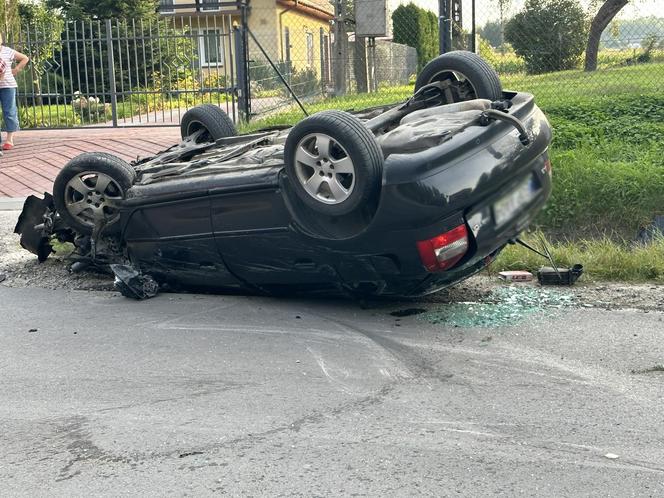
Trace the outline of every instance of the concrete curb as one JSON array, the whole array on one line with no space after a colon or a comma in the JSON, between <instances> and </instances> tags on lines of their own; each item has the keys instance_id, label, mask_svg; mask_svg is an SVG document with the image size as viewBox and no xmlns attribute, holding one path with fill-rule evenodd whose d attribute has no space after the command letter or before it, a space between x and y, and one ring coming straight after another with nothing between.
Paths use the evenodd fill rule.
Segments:
<instances>
[{"instance_id":1,"label":"concrete curb","mask_svg":"<svg viewBox=\"0 0 664 498\"><path fill-rule=\"evenodd\" d=\"M22 209L25 198L4 198L0 197L0 211L7 211L20 210Z\"/></svg>"}]
</instances>

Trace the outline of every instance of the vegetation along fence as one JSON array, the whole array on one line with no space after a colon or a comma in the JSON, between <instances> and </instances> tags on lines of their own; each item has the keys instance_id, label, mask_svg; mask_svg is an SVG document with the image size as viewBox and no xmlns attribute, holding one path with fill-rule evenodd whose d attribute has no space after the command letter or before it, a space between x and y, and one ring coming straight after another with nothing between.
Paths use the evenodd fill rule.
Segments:
<instances>
[{"instance_id":1,"label":"vegetation along fence","mask_svg":"<svg viewBox=\"0 0 664 498\"><path fill-rule=\"evenodd\" d=\"M18 78L22 127L176 125L185 109L204 101L222 106L234 119L269 120L291 109L290 120L302 115L296 101L311 111L326 107L355 108L395 102L411 94L416 73L443 50L460 49L476 51L492 63L501 76L505 87L533 92L541 103L563 105L585 96L662 95L664 76L664 11L660 2L549 0L452 0L405 2L378 0L239 0L235 2L215 2L204 0L163 0L151 7L157 14L136 18L68 20L56 11L45 20L31 19L21 29L10 31L7 44L30 55L32 64Z\"/></svg>"}]
</instances>

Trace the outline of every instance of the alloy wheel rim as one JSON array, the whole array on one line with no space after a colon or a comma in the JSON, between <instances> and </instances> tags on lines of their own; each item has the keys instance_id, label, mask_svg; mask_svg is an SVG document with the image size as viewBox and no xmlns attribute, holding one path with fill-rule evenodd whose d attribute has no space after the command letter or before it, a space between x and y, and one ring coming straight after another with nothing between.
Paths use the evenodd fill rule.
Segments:
<instances>
[{"instance_id":1,"label":"alloy wheel rim","mask_svg":"<svg viewBox=\"0 0 664 498\"><path fill-rule=\"evenodd\" d=\"M325 133L315 133L307 135L301 139L296 148L295 161L295 169L298 180L306 192L312 197L320 202L330 205L340 204L348 199L352 193L356 182L356 172L353 162L345 148L335 139Z\"/></svg>"},{"instance_id":2,"label":"alloy wheel rim","mask_svg":"<svg viewBox=\"0 0 664 498\"><path fill-rule=\"evenodd\" d=\"M124 191L116 181L107 174L91 171L87 171L74 176L65 186L65 203L67 211L78 221L84 225L93 227L98 223L110 224L118 219L119 215L117 201L122 200L124 196Z\"/></svg>"}]
</instances>

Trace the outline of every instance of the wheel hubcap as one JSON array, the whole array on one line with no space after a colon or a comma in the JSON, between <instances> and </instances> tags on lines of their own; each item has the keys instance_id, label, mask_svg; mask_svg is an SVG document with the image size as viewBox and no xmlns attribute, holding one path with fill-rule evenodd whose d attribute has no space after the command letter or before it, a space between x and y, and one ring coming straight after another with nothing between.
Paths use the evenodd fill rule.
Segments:
<instances>
[{"instance_id":1,"label":"wheel hubcap","mask_svg":"<svg viewBox=\"0 0 664 498\"><path fill-rule=\"evenodd\" d=\"M92 226L99 222L111 223L117 220L119 213L116 202L124 197L124 193L119 184L108 175L97 172L83 172L72 178L67 184L65 190L65 204L68 211L75 219L85 225Z\"/></svg>"},{"instance_id":2,"label":"wheel hubcap","mask_svg":"<svg viewBox=\"0 0 664 498\"><path fill-rule=\"evenodd\" d=\"M348 153L338 142L328 135L320 133L306 135L297 145L295 159L295 168L298 180L308 194L320 202L332 205L344 202L351 194L355 185L356 175L354 165Z\"/></svg>"}]
</instances>

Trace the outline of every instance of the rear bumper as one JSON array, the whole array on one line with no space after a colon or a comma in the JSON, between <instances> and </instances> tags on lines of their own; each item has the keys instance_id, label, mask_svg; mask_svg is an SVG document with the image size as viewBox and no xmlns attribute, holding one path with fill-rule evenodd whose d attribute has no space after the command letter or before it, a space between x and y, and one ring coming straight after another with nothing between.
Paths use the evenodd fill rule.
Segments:
<instances>
[{"instance_id":1,"label":"rear bumper","mask_svg":"<svg viewBox=\"0 0 664 498\"><path fill-rule=\"evenodd\" d=\"M384 295L405 296L415 296L431 293L456 283L480 271L491 263L502 249L529 226L544 206L551 192L551 177L544 165L548 155L544 154L531 163L530 167L521 175L478 203L452 215L439 223L411 232L407 236L399 237L399 248L394 248L402 269L397 279L385 274L385 283L379 292ZM424 268L416 248L416 242L440 234L461 223L466 223L469 235L469 248L464 258L451 270L440 272L429 272ZM505 221L497 225L495 207L497 202L512 194L516 188L531 176L536 180L537 188L529 202L521 206Z\"/></svg>"}]
</instances>

